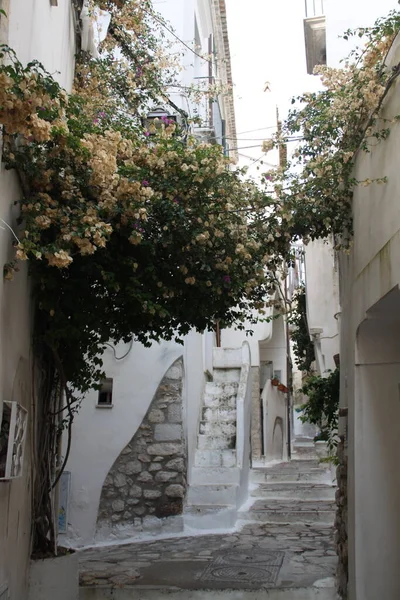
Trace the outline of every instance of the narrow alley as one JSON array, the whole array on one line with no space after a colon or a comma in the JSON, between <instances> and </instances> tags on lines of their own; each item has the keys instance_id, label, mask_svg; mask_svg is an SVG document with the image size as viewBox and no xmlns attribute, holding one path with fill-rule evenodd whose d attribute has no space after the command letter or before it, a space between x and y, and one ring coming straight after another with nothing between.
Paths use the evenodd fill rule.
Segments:
<instances>
[{"instance_id":1,"label":"narrow alley","mask_svg":"<svg viewBox=\"0 0 400 600\"><path fill-rule=\"evenodd\" d=\"M85 550L80 553L80 599L88 600L139 598L149 600L166 596L172 600L176 598L204 598L203 590L209 590L206 598L262 598L257 594L261 589L264 597L289 600L331 600L335 599L334 580L337 558L333 542L334 498L335 491L330 470L318 461L314 453L314 445L306 438L299 438L294 445L293 461L264 466L256 466L251 470L250 499L240 511L235 529L228 532L185 535L161 539L105 546Z\"/></svg>"}]
</instances>

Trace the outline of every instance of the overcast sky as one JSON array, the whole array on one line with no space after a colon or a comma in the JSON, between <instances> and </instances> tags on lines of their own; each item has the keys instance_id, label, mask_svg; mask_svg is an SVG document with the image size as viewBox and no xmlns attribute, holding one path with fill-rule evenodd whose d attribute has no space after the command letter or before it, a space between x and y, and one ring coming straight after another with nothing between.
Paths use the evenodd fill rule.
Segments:
<instances>
[{"instance_id":1,"label":"overcast sky","mask_svg":"<svg viewBox=\"0 0 400 600\"><path fill-rule=\"evenodd\" d=\"M239 151L242 164L252 164L243 154L257 159L262 155L261 142L275 129L267 129L246 133L250 130L275 126L276 122L276 107L279 107L281 116L285 115L289 106L289 101L292 96L316 89L318 84L316 77L307 75L306 68L303 21L304 17L304 3L298 0L226 0L233 76L236 119L238 138L238 148L260 144L257 148L244 148ZM277 158L270 152L266 160L273 162ZM255 164L249 170L249 174L257 175ZM264 92L266 82L269 82L270 91Z\"/></svg>"}]
</instances>

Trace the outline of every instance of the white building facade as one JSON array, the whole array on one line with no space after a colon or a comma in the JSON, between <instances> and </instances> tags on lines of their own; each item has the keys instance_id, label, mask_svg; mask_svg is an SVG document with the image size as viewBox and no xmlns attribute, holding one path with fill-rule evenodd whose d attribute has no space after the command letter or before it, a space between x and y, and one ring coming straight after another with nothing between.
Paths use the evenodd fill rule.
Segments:
<instances>
[{"instance_id":1,"label":"white building facade","mask_svg":"<svg viewBox=\"0 0 400 600\"><path fill-rule=\"evenodd\" d=\"M396 161L399 132L397 124L392 126L389 138L367 153L359 152L353 173L358 180L388 176L388 182L384 186L355 187L353 202L354 240L350 255L335 256L331 245L321 240L308 245L306 256L307 293L310 334L321 351L316 350L319 369L332 367L333 353L340 352L341 382L339 424L340 435L338 480L339 488L339 508L336 526L339 555L338 577L341 594L351 600L373 600L377 598L398 598L400 594L397 560L400 551L398 506L400 497L400 480L398 474L399 405L398 400L399 376L399 350L398 337L400 298L399 292L400 264L398 192L400 183ZM323 7L326 20L326 53L328 66L340 67L340 60L351 51L351 43L337 37L349 28L369 26L398 6L395 1L373 2L352 2L326 0ZM399 112L399 83L395 82L384 102L384 117L390 119ZM389 67L397 65L400 58L400 45L398 35L386 60Z\"/></svg>"},{"instance_id":2,"label":"white building facade","mask_svg":"<svg viewBox=\"0 0 400 600\"><path fill-rule=\"evenodd\" d=\"M14 600L27 599L27 591L31 545L31 494L33 483L32 460L32 435L35 425L32 412L38 399L33 396L32 385L31 337L32 325L32 308L26 264L21 265L12 282L1 279L0 286L1 327L0 340L0 423L9 427L8 444L12 440L19 440L7 469L7 438L2 436L0 447L0 596ZM71 90L74 71L74 58L76 50L76 16L72 3L65 2L52 6L50 1L38 3L33 0L2 1L1 7L7 14L0 17L0 42L14 49L19 59L25 64L31 60L38 59L66 90ZM0 174L1 197L0 210L1 225L0 234L0 261L2 266L13 258L13 235L8 226L16 229L17 210L15 206L22 193L16 174L1 167ZM15 459L20 452L21 460Z\"/></svg>"}]
</instances>

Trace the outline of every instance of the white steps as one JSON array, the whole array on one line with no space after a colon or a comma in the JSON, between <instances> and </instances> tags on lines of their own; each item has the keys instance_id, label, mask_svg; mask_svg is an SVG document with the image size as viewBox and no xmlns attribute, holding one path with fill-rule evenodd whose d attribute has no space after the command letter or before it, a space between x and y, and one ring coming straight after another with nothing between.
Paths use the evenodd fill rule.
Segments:
<instances>
[{"instance_id":1,"label":"white steps","mask_svg":"<svg viewBox=\"0 0 400 600\"><path fill-rule=\"evenodd\" d=\"M291 499L266 500L268 499L257 500L250 509L239 515L242 520L259 521L265 523L301 523L305 524L316 523L333 524L335 513L335 502L327 500L297 500Z\"/></svg>"},{"instance_id":2,"label":"white steps","mask_svg":"<svg viewBox=\"0 0 400 600\"><path fill-rule=\"evenodd\" d=\"M194 485L211 484L209 485L218 484L239 484L240 478L240 471L236 466L230 467L216 467L212 468L208 467L195 467L192 468L192 480L197 483Z\"/></svg>"},{"instance_id":3,"label":"white steps","mask_svg":"<svg viewBox=\"0 0 400 600\"><path fill-rule=\"evenodd\" d=\"M185 523L189 526L193 526L197 523L200 528L204 528L212 522L214 527L220 528L233 525L236 517L240 479L240 470L237 466L236 447L236 403L242 363L242 349L213 348L213 381L206 383L196 448L185 508ZM219 517L215 518L212 513L218 513Z\"/></svg>"},{"instance_id":4,"label":"white steps","mask_svg":"<svg viewBox=\"0 0 400 600\"><path fill-rule=\"evenodd\" d=\"M240 368L236 368L234 369L214 369L213 378L213 383L238 383L240 378Z\"/></svg>"},{"instance_id":5,"label":"white steps","mask_svg":"<svg viewBox=\"0 0 400 600\"><path fill-rule=\"evenodd\" d=\"M201 450L197 449L195 453L195 467L232 467L236 466L236 450L231 449L213 450Z\"/></svg>"},{"instance_id":6,"label":"white steps","mask_svg":"<svg viewBox=\"0 0 400 600\"><path fill-rule=\"evenodd\" d=\"M296 498L299 500L329 500L333 501L335 498L335 486L321 483L308 483L298 482L294 483L290 482L287 483L283 482L272 482L270 483L260 484L257 489L252 491L251 495L259 498L278 499L291 499Z\"/></svg>"},{"instance_id":7,"label":"white steps","mask_svg":"<svg viewBox=\"0 0 400 600\"><path fill-rule=\"evenodd\" d=\"M190 505L204 505L208 506L211 505L236 506L237 502L237 494L238 484L218 485L202 484L204 485L194 485L189 487L187 498L187 503Z\"/></svg>"}]
</instances>

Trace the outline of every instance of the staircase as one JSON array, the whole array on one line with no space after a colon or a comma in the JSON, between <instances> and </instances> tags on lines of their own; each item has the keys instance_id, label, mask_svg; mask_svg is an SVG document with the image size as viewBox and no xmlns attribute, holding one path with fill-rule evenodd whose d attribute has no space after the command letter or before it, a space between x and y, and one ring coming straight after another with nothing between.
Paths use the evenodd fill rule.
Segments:
<instances>
[{"instance_id":1,"label":"staircase","mask_svg":"<svg viewBox=\"0 0 400 600\"><path fill-rule=\"evenodd\" d=\"M250 496L254 499L249 509L238 514L241 520L269 523L289 524L293 523L307 525L317 523L329 526L333 525L335 513L335 488L332 484L330 468L326 465L319 463L315 453L314 446L311 442L300 439L295 442L291 461L253 469L251 475L251 480L254 485Z\"/></svg>"},{"instance_id":2,"label":"staircase","mask_svg":"<svg viewBox=\"0 0 400 600\"><path fill-rule=\"evenodd\" d=\"M214 348L213 359L213 382L206 382L201 412L197 446L194 459L184 516L186 525L196 528L221 528L233 526L236 520L237 509L247 491L242 492L247 483L243 479L242 466L238 456L243 452L238 434L238 397L240 406L244 404L244 396L249 386L249 365L243 364L243 348L234 349Z\"/></svg>"}]
</instances>

